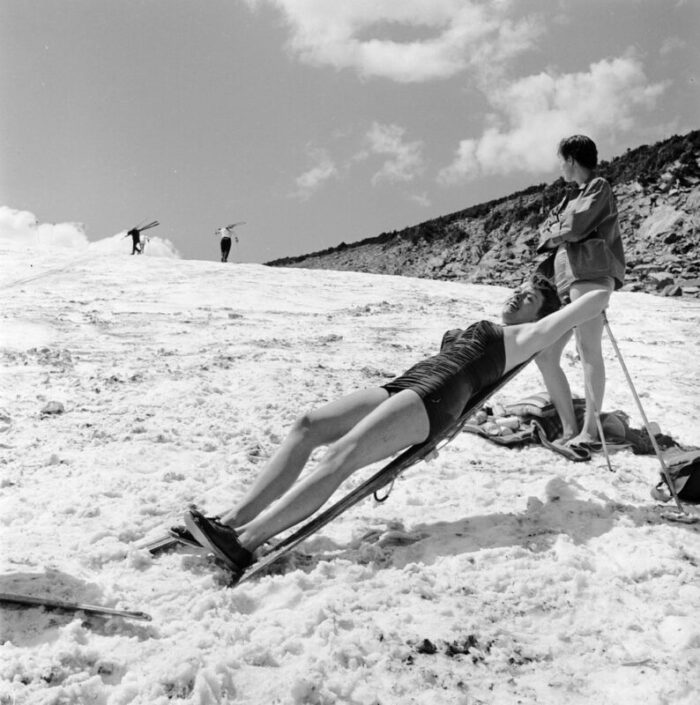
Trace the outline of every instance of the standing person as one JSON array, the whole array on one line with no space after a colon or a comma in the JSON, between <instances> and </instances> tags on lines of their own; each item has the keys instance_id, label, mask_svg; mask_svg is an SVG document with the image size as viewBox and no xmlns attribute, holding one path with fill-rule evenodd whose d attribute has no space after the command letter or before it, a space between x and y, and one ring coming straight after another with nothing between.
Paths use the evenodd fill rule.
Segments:
<instances>
[{"instance_id":1,"label":"standing person","mask_svg":"<svg viewBox=\"0 0 700 705\"><path fill-rule=\"evenodd\" d=\"M132 240L132 250L131 255L138 254L142 254L142 249L140 241L140 232L141 232L138 228L134 227L128 231L126 237L131 236Z\"/></svg>"},{"instance_id":2,"label":"standing person","mask_svg":"<svg viewBox=\"0 0 700 705\"><path fill-rule=\"evenodd\" d=\"M142 254L144 246L141 242L140 237L141 232L159 225L159 221L155 220L147 224L134 227L126 233L125 237L132 237L132 255L137 254Z\"/></svg>"},{"instance_id":3,"label":"standing person","mask_svg":"<svg viewBox=\"0 0 700 705\"><path fill-rule=\"evenodd\" d=\"M231 235L236 227L246 223L242 221L242 222L235 223L227 226L218 228L215 232L220 238L221 258L221 262L227 262L231 247ZM236 236L236 243L238 240Z\"/></svg>"},{"instance_id":4,"label":"standing person","mask_svg":"<svg viewBox=\"0 0 700 705\"><path fill-rule=\"evenodd\" d=\"M253 485L235 507L218 519L205 516L193 507L185 513L185 523L192 536L239 574L253 561L253 553L262 543L308 517L320 508L340 485L357 470L439 435L460 416L471 398L485 387L499 380L510 370L561 338L568 330L600 314L608 304L609 291L603 288L582 295L574 302L558 310L559 300L547 281L533 280L510 297L502 311L503 325L479 320L464 331L451 331L445 336L439 353L414 365L405 373L383 386L360 390L301 415ZM298 479L313 450L323 444L329 448L313 470L302 479Z\"/></svg>"},{"instance_id":5,"label":"standing person","mask_svg":"<svg viewBox=\"0 0 700 705\"><path fill-rule=\"evenodd\" d=\"M624 285L625 261L615 198L609 183L597 174L597 147L590 137L575 135L561 140L558 152L563 179L577 185L554 209L541 229L538 252L549 252L553 279L562 303L574 302L588 291L613 291ZM575 334L584 374L586 401L585 414L582 429L578 429L569 385L560 363L561 354L572 333L568 330L555 344L538 355L536 360L553 403L562 421L563 429L562 442L592 449L598 446L597 414L602 408L606 379L602 348L603 316L599 315L578 325Z\"/></svg>"}]
</instances>

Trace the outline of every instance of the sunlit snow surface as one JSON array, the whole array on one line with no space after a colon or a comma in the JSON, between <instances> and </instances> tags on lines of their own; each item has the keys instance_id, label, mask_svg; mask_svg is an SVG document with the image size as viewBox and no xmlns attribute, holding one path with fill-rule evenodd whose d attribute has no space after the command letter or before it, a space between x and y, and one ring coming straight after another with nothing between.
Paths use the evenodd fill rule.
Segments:
<instances>
[{"instance_id":1,"label":"sunlit snow surface","mask_svg":"<svg viewBox=\"0 0 700 705\"><path fill-rule=\"evenodd\" d=\"M146 611L152 623L1 606L0 702L125 704L212 703L502 704L694 705L700 691L700 526L669 522L648 494L659 468L655 458L623 451L613 456L614 475L597 455L589 464L574 464L543 449L507 450L463 433L434 460L406 471L384 505L366 500L322 530L276 573L230 589L225 572L205 556L183 550L153 558L136 543L181 519L184 509L193 501L210 514L224 510L244 492L300 411L360 388L378 385L439 348L442 331L485 318L496 320L507 289L383 276L193 261L63 249L37 251L0 243L0 340L1 562L0 589ZM610 321L649 417L683 444L700 446L700 303L618 292L611 301ZM609 341L604 344L609 386L604 408L626 410L637 428L642 422ZM496 400L513 401L543 387L533 365L501 391ZM580 368L570 347L562 361L576 393L583 391ZM63 414L41 414L51 401L63 404ZM368 472L353 477L341 491L357 484Z\"/></svg>"}]
</instances>

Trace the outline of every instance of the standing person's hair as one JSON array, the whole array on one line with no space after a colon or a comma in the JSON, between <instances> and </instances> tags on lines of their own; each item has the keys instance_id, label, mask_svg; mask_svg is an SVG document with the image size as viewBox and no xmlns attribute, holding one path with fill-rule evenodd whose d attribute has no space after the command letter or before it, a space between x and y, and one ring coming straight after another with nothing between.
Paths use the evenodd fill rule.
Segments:
<instances>
[{"instance_id":1,"label":"standing person's hair","mask_svg":"<svg viewBox=\"0 0 700 705\"><path fill-rule=\"evenodd\" d=\"M564 158L572 157L583 167L592 170L597 166L598 157L596 145L589 137L582 135L574 135L561 140L558 147L558 153Z\"/></svg>"}]
</instances>

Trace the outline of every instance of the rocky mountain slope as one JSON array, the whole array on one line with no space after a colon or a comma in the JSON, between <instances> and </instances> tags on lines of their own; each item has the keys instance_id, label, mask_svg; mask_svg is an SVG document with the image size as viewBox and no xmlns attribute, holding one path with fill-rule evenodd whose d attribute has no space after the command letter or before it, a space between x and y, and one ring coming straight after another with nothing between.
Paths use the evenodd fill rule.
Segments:
<instances>
[{"instance_id":1,"label":"rocky mountain slope","mask_svg":"<svg viewBox=\"0 0 700 705\"><path fill-rule=\"evenodd\" d=\"M275 260L266 264L277 266L360 271L513 286L522 281L535 265L539 227L552 207L563 197L567 186L561 178L553 183L536 185L514 194L400 230L306 255ZM650 292L670 296L700 297L700 130L681 136L675 136L651 146L642 146L599 166L599 173L610 181L616 194L627 259L626 290Z\"/></svg>"}]
</instances>

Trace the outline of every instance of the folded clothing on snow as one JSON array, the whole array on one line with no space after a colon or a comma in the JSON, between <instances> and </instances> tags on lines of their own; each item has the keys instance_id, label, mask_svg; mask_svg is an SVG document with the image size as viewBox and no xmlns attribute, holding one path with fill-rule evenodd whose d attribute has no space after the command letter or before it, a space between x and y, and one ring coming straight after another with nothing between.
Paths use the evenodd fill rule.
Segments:
<instances>
[{"instance_id":1,"label":"folded clothing on snow","mask_svg":"<svg viewBox=\"0 0 700 705\"><path fill-rule=\"evenodd\" d=\"M500 445L516 447L532 443L552 442L563 434L561 422L548 393L543 391L528 396L514 403L488 405L483 407L472 416L465 430L478 434ZM601 424L609 450L631 449L634 454L654 454L654 448L646 430L632 428L629 423L629 415L621 410L601 413ZM655 436L656 443L662 450L681 447L672 437L659 432ZM576 396L573 400L574 409L579 426L583 423L585 411L585 399Z\"/></svg>"}]
</instances>

